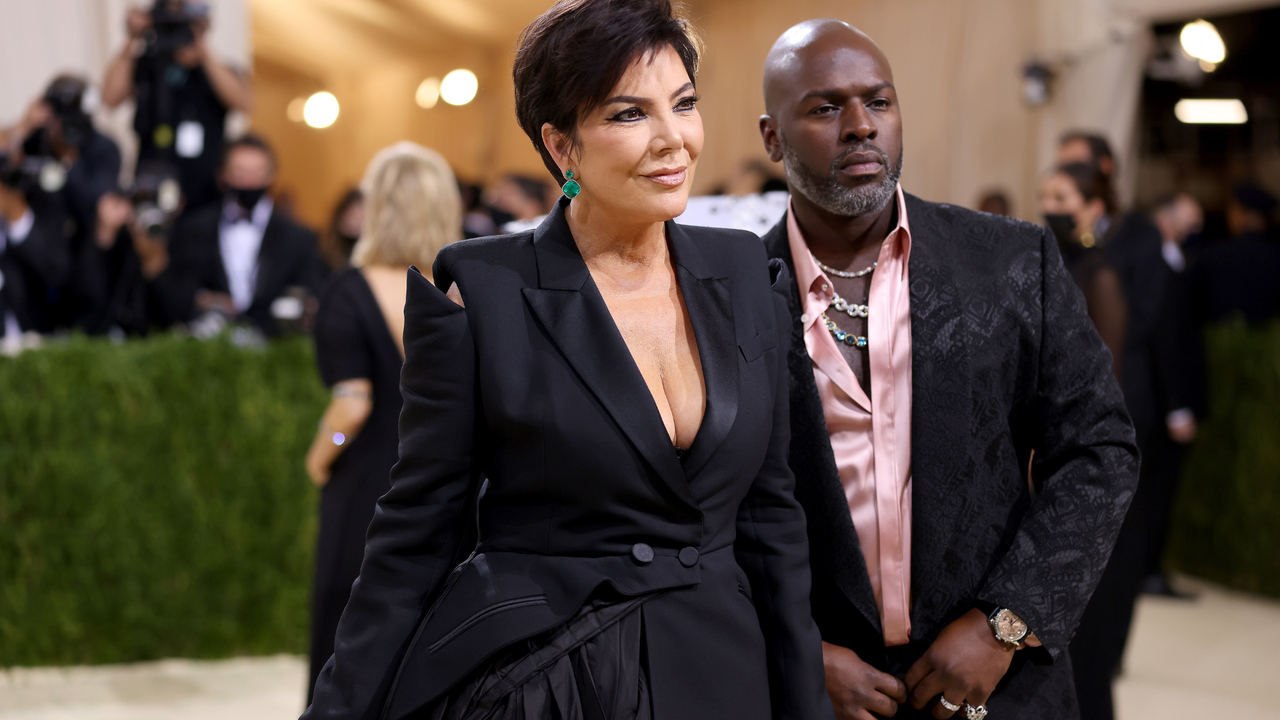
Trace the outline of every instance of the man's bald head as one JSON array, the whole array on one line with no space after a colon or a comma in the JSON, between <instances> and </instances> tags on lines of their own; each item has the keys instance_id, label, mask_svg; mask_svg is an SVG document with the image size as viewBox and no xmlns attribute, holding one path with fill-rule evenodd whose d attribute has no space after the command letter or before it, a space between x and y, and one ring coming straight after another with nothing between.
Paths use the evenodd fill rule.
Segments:
<instances>
[{"instance_id":1,"label":"man's bald head","mask_svg":"<svg viewBox=\"0 0 1280 720\"><path fill-rule=\"evenodd\" d=\"M760 118L761 138L772 161L783 162L794 202L811 204L835 217L858 217L891 211L890 202L895 195L902 164L901 117L889 62L877 45L864 33L839 20L823 19L804 22L785 31L769 52L764 73L764 90L767 114Z\"/></svg>"},{"instance_id":2,"label":"man's bald head","mask_svg":"<svg viewBox=\"0 0 1280 720\"><path fill-rule=\"evenodd\" d=\"M826 65L834 61L832 55L843 50L870 55L881 64L891 80L891 71L888 59L869 36L843 21L828 18L808 20L792 26L779 37L772 47L765 61L763 84L766 112L772 115L789 90L793 93L800 85L797 81L810 71L814 63Z\"/></svg>"}]
</instances>

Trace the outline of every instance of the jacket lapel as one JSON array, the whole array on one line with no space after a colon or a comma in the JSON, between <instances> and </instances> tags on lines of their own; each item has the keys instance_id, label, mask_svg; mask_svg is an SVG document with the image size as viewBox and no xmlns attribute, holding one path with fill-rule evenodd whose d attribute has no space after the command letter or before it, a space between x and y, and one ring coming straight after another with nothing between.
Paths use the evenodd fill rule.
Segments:
<instances>
[{"instance_id":1,"label":"jacket lapel","mask_svg":"<svg viewBox=\"0 0 1280 720\"><path fill-rule=\"evenodd\" d=\"M792 436L790 464L796 477L796 496L804 507L809 520L810 551L832 575L835 584L878 634L883 633L866 564L848 506L848 502L837 468L813 371L812 361L806 350L796 274L787 236L786 215L764 238L768 257L782 259L790 272L790 291L786 299L792 316L792 344L789 361Z\"/></svg>"},{"instance_id":2,"label":"jacket lapel","mask_svg":"<svg viewBox=\"0 0 1280 720\"><path fill-rule=\"evenodd\" d=\"M739 368L733 304L727 278L709 268L706 259L680 226L670 220L665 226L673 255L677 278L695 337L702 367L706 394L706 408L701 425L690 448L686 463L686 474L691 478L710 460L733 426L738 409L739 387Z\"/></svg>"},{"instance_id":3,"label":"jacket lapel","mask_svg":"<svg viewBox=\"0 0 1280 720\"><path fill-rule=\"evenodd\" d=\"M966 448L970 440L972 413L970 358L973 331L963 313L963 300L954 279L954 258L949 255L961 240L952 236L953 228L935 220L932 206L908 195L907 204L912 231L912 246L909 268L912 351L912 522L913 612L921 599L918 589L937 582L920 576L921 569L946 567L950 533L948 529L957 513L955 507L963 500L966 478L956 470L965 467ZM913 620L913 627L925 626Z\"/></svg>"},{"instance_id":4,"label":"jacket lapel","mask_svg":"<svg viewBox=\"0 0 1280 720\"><path fill-rule=\"evenodd\" d=\"M562 201L535 232L534 241L539 287L522 290L526 301L566 360L654 470L680 498L693 507L698 507L687 486L684 473L650 392L576 246L564 217L566 203Z\"/></svg>"},{"instance_id":5,"label":"jacket lapel","mask_svg":"<svg viewBox=\"0 0 1280 720\"><path fill-rule=\"evenodd\" d=\"M254 282L254 292L252 304L267 303L271 302L275 297L264 297L264 292L278 287L278 282L274 279L280 269L280 238L281 228L277 213L273 210L263 231L263 235L258 254Z\"/></svg>"}]
</instances>

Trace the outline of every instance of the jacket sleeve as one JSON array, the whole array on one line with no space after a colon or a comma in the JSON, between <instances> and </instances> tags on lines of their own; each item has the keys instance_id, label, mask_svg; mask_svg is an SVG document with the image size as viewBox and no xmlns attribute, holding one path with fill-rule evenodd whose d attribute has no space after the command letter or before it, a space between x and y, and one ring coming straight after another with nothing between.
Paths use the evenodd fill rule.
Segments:
<instances>
[{"instance_id":1,"label":"jacket sleeve","mask_svg":"<svg viewBox=\"0 0 1280 720\"><path fill-rule=\"evenodd\" d=\"M472 450L476 432L475 349L466 313L413 268L409 272L404 339L405 357L401 380L403 407L399 422L399 460L391 472L391 489L379 500L368 533L364 561L336 633L335 652L317 679L313 702L303 719L373 720L379 718L405 649L430 602L435 598L458 557L466 523L462 522L475 478L472 471Z\"/></svg>"},{"instance_id":2,"label":"jacket sleeve","mask_svg":"<svg viewBox=\"0 0 1280 720\"><path fill-rule=\"evenodd\" d=\"M1022 415L1035 425L1032 473L1037 490L1008 550L996 564L978 598L1012 610L1026 621L1052 659L1065 649L1102 574L1137 484L1138 458L1133 427L1111 368L1111 358L1087 315L1081 295L1064 268L1057 246L1046 230L1040 236L1042 299L1035 388Z\"/></svg>"},{"instance_id":3,"label":"jacket sleeve","mask_svg":"<svg viewBox=\"0 0 1280 720\"><path fill-rule=\"evenodd\" d=\"M765 460L738 512L735 553L740 566L748 576L767 647L774 720L823 720L835 717L825 688L820 633L812 618L810 600L811 581L806 517L794 494L795 479L788 463L790 440L788 351L791 343L791 317L785 296L790 286L789 273L780 260L769 261L777 345L771 355L774 399L773 426Z\"/></svg>"}]
</instances>

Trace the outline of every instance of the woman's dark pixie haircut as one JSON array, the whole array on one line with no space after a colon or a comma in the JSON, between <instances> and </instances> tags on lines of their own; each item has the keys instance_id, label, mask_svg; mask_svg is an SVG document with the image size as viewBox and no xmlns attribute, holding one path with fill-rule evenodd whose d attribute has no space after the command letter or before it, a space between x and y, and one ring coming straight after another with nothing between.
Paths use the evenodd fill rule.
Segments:
<instances>
[{"instance_id":1,"label":"woman's dark pixie haircut","mask_svg":"<svg viewBox=\"0 0 1280 720\"><path fill-rule=\"evenodd\" d=\"M688 22L677 13L670 0L562 0L526 27L520 38L513 70L517 119L559 185L566 182L542 139L542 125L548 123L569 136L572 145L577 140L577 127L582 118L603 103L631 64L638 58L670 46L678 53L692 82L695 78L699 59L698 43Z\"/></svg>"}]
</instances>

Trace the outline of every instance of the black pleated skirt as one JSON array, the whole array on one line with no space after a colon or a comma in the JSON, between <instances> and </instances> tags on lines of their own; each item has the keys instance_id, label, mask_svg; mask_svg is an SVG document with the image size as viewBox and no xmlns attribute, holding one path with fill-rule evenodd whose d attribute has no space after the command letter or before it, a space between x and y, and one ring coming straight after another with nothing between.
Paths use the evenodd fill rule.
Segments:
<instances>
[{"instance_id":1,"label":"black pleated skirt","mask_svg":"<svg viewBox=\"0 0 1280 720\"><path fill-rule=\"evenodd\" d=\"M652 595L633 598L591 600L564 624L508 648L413 716L417 720L652 720L648 678L645 660L642 606Z\"/></svg>"}]
</instances>

